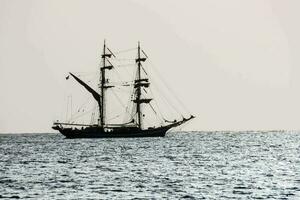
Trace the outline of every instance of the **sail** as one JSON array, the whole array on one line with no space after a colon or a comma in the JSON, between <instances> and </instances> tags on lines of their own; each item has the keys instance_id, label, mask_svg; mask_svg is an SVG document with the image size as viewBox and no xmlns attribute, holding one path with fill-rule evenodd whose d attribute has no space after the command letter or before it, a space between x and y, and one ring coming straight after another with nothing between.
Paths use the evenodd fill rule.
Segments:
<instances>
[{"instance_id":1,"label":"sail","mask_svg":"<svg viewBox=\"0 0 300 200\"><path fill-rule=\"evenodd\" d=\"M69 74L78 82L86 89L91 93L94 98L98 103L99 107L101 105L100 100L100 94L98 93L88 85L80 79L73 74L71 73Z\"/></svg>"}]
</instances>

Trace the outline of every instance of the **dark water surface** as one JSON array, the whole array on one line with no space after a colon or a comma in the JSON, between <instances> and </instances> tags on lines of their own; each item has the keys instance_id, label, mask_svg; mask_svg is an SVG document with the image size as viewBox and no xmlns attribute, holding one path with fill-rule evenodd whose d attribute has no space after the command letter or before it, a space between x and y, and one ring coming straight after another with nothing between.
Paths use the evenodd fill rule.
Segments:
<instances>
[{"instance_id":1,"label":"dark water surface","mask_svg":"<svg viewBox=\"0 0 300 200\"><path fill-rule=\"evenodd\" d=\"M57 134L48 134L0 135L0 198L64 199L179 199L300 199L300 132L275 131L273 132L212 132L170 133L164 138L99 139L84 139L68 140Z\"/></svg>"}]
</instances>

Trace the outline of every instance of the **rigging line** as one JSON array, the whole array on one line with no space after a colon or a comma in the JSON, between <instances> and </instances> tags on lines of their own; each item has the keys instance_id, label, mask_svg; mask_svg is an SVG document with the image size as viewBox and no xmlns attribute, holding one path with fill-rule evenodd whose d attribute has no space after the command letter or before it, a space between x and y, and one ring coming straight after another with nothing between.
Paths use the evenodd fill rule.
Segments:
<instances>
[{"instance_id":1,"label":"rigging line","mask_svg":"<svg viewBox=\"0 0 300 200\"><path fill-rule=\"evenodd\" d=\"M125 108L126 108L126 107L120 99L116 94L113 88L112 90L111 90L113 94L117 99L121 105Z\"/></svg>"},{"instance_id":2,"label":"rigging line","mask_svg":"<svg viewBox=\"0 0 300 200\"><path fill-rule=\"evenodd\" d=\"M127 80L123 81L112 81L109 83L120 84L132 84L135 82L130 80L126 81Z\"/></svg>"},{"instance_id":3,"label":"rigging line","mask_svg":"<svg viewBox=\"0 0 300 200\"><path fill-rule=\"evenodd\" d=\"M154 84L152 84L157 90L161 95L161 98L166 104L171 106L175 111L176 112L181 116L183 116L181 112L179 112L179 111L172 103L168 101L164 94L162 90L160 90L156 82L152 77L153 76L149 76L149 78L152 80L150 81ZM152 90L151 91L153 94Z\"/></svg>"},{"instance_id":4,"label":"rigging line","mask_svg":"<svg viewBox=\"0 0 300 200\"><path fill-rule=\"evenodd\" d=\"M121 76L117 70L114 70L115 74L117 75L120 80L123 80Z\"/></svg>"},{"instance_id":5,"label":"rigging line","mask_svg":"<svg viewBox=\"0 0 300 200\"><path fill-rule=\"evenodd\" d=\"M181 105L188 113L192 113L187 108L177 96L175 93L167 83L161 76L160 74L154 65L151 61L150 59L149 62L149 63L152 67L156 73L157 75L158 73L158 75L167 88L172 94Z\"/></svg>"},{"instance_id":6,"label":"rigging line","mask_svg":"<svg viewBox=\"0 0 300 200\"><path fill-rule=\"evenodd\" d=\"M126 104L126 110L125 108L126 113L128 113L130 118L134 119L135 115L135 111L132 109L134 109L134 105L132 101L131 101L133 97L134 87L133 88L132 86L131 91Z\"/></svg>"},{"instance_id":7,"label":"rigging line","mask_svg":"<svg viewBox=\"0 0 300 200\"><path fill-rule=\"evenodd\" d=\"M161 94L161 98L166 104L171 106L177 114L183 117L184 117L183 115L174 103L174 102L169 101L166 94L164 92L159 86L157 82L156 82L152 76L149 76L149 77L154 84L153 84L156 89L157 87L157 91Z\"/></svg>"},{"instance_id":8,"label":"rigging line","mask_svg":"<svg viewBox=\"0 0 300 200\"><path fill-rule=\"evenodd\" d=\"M111 84L127 84L128 81L110 81ZM117 70L114 70L114 74L116 75L119 80L124 80L121 75ZM110 79L112 78L114 77L110 77Z\"/></svg>"},{"instance_id":9,"label":"rigging line","mask_svg":"<svg viewBox=\"0 0 300 200\"><path fill-rule=\"evenodd\" d=\"M148 57L144 51L142 50L141 50L143 54L144 54L147 59Z\"/></svg>"},{"instance_id":10,"label":"rigging line","mask_svg":"<svg viewBox=\"0 0 300 200\"><path fill-rule=\"evenodd\" d=\"M70 122L72 118L72 95L68 95L67 98L67 106L66 121L69 122ZM69 115L69 107L71 108L70 111L70 118ZM70 106L69 105L70 103Z\"/></svg>"},{"instance_id":11,"label":"rigging line","mask_svg":"<svg viewBox=\"0 0 300 200\"><path fill-rule=\"evenodd\" d=\"M69 94L67 97L67 104L66 117L66 121L68 121L68 114L69 100Z\"/></svg>"},{"instance_id":12,"label":"rigging line","mask_svg":"<svg viewBox=\"0 0 300 200\"><path fill-rule=\"evenodd\" d=\"M134 93L135 89L133 85L130 92L130 96L128 98L126 105L127 105L126 108L126 112L129 113L129 118L130 116L133 120L135 118L137 114L135 109L136 107L132 101L135 97L135 91ZM135 71L134 69L131 76L133 81L134 80L136 79L138 74L138 70L136 69ZM126 120L125 118L124 120Z\"/></svg>"},{"instance_id":13,"label":"rigging line","mask_svg":"<svg viewBox=\"0 0 300 200\"><path fill-rule=\"evenodd\" d=\"M106 47L109 52L114 56L112 57L116 57L112 51L107 47Z\"/></svg>"},{"instance_id":14,"label":"rigging line","mask_svg":"<svg viewBox=\"0 0 300 200\"><path fill-rule=\"evenodd\" d=\"M151 88L149 88L151 95L152 97L153 95L153 100L157 108L159 113L160 113L161 116L163 116L163 115L160 110L158 104L156 100L156 98L154 98L154 96L153 92Z\"/></svg>"},{"instance_id":15,"label":"rigging line","mask_svg":"<svg viewBox=\"0 0 300 200\"><path fill-rule=\"evenodd\" d=\"M148 74L143 66L141 64L141 67L146 75L148 75Z\"/></svg>"},{"instance_id":16,"label":"rigging line","mask_svg":"<svg viewBox=\"0 0 300 200\"><path fill-rule=\"evenodd\" d=\"M154 80L151 76L151 79L154 84L153 84L157 89L157 90L161 95L162 93L161 97L164 101L166 103L170 105L177 113L178 114L183 117L183 114L178 107L178 105L177 107L174 103L176 102L170 101L169 100L167 97L167 93L163 92L165 91L159 87L156 81L154 81ZM187 112L186 110L183 111ZM177 102L178 104L178 101Z\"/></svg>"},{"instance_id":17,"label":"rigging line","mask_svg":"<svg viewBox=\"0 0 300 200\"><path fill-rule=\"evenodd\" d=\"M121 67L123 70L124 68L126 73L130 78L132 76L129 72L127 67L123 67L125 68ZM134 66L135 66L135 64L131 65Z\"/></svg>"},{"instance_id":18,"label":"rigging line","mask_svg":"<svg viewBox=\"0 0 300 200\"><path fill-rule=\"evenodd\" d=\"M179 125L181 126L174 127L175 131L182 131L182 129L184 129L187 125L191 123L191 121L187 121L186 123Z\"/></svg>"},{"instance_id":19,"label":"rigging line","mask_svg":"<svg viewBox=\"0 0 300 200\"><path fill-rule=\"evenodd\" d=\"M127 107L129 105L133 96L131 95L134 95L134 86L132 86L130 90L130 94L127 101Z\"/></svg>"},{"instance_id":20,"label":"rigging line","mask_svg":"<svg viewBox=\"0 0 300 200\"><path fill-rule=\"evenodd\" d=\"M81 112L77 113L70 118L70 120L72 120L76 119L81 116L83 116L81 115L85 113L89 111L85 111L83 108L83 112ZM90 111L92 110L91 108Z\"/></svg>"},{"instance_id":21,"label":"rigging line","mask_svg":"<svg viewBox=\"0 0 300 200\"><path fill-rule=\"evenodd\" d=\"M119 87L114 87L114 89L119 90L117 92L119 93L128 94L128 90L123 89Z\"/></svg>"},{"instance_id":22,"label":"rigging line","mask_svg":"<svg viewBox=\"0 0 300 200\"><path fill-rule=\"evenodd\" d=\"M135 66L135 64L133 63L129 63L131 64L124 64L114 65L119 68L124 68L122 67L126 68L125 67Z\"/></svg>"},{"instance_id":23,"label":"rigging line","mask_svg":"<svg viewBox=\"0 0 300 200\"><path fill-rule=\"evenodd\" d=\"M89 75L76 75L81 78L84 77L88 77L89 76L90 77L89 80L85 81L87 83L91 83L95 81L97 79L98 79L97 75L93 74Z\"/></svg>"},{"instance_id":24,"label":"rigging line","mask_svg":"<svg viewBox=\"0 0 300 200\"><path fill-rule=\"evenodd\" d=\"M151 108L155 114L156 116L157 114L157 113L151 104L150 102L149 104Z\"/></svg>"},{"instance_id":25,"label":"rigging line","mask_svg":"<svg viewBox=\"0 0 300 200\"><path fill-rule=\"evenodd\" d=\"M112 71L115 72L115 73L121 81L122 80L123 80L120 74L116 68L114 68L116 69ZM130 77L130 75L125 67L126 74L127 73Z\"/></svg>"},{"instance_id":26,"label":"rigging line","mask_svg":"<svg viewBox=\"0 0 300 200\"><path fill-rule=\"evenodd\" d=\"M95 120L96 109L97 105L95 101L93 108L93 110L91 118L90 124L92 124L96 121Z\"/></svg>"},{"instance_id":27,"label":"rigging line","mask_svg":"<svg viewBox=\"0 0 300 200\"><path fill-rule=\"evenodd\" d=\"M157 108L161 118L161 120L165 118L164 117L160 109L159 108L158 104L155 98L154 99L153 98L155 105ZM152 89L150 87L150 92L153 97L154 95ZM152 106L152 105L151 104L151 106Z\"/></svg>"},{"instance_id":28,"label":"rigging line","mask_svg":"<svg viewBox=\"0 0 300 200\"><path fill-rule=\"evenodd\" d=\"M84 82L91 84L94 84L96 79L98 79L98 77L95 77L92 79Z\"/></svg>"},{"instance_id":29,"label":"rigging line","mask_svg":"<svg viewBox=\"0 0 300 200\"><path fill-rule=\"evenodd\" d=\"M151 108L155 114L155 116L160 122L164 122L163 121L162 119L158 117L157 113L151 103L149 103L149 104Z\"/></svg>"},{"instance_id":30,"label":"rigging line","mask_svg":"<svg viewBox=\"0 0 300 200\"><path fill-rule=\"evenodd\" d=\"M158 120L164 121L164 117L161 111L158 109L159 111L158 110L160 119ZM157 103L154 99L154 102L156 106L157 107L158 107Z\"/></svg>"},{"instance_id":31,"label":"rigging line","mask_svg":"<svg viewBox=\"0 0 300 200\"><path fill-rule=\"evenodd\" d=\"M72 120L73 121L79 118L88 114L90 114L90 112L94 110L93 108L89 110L84 113L82 113L82 114L72 118L70 121Z\"/></svg>"},{"instance_id":32,"label":"rigging line","mask_svg":"<svg viewBox=\"0 0 300 200\"><path fill-rule=\"evenodd\" d=\"M130 116L130 117L134 118L133 112L134 113L133 109L134 107L132 103L131 102L131 101L134 97L135 93L134 95L134 89L136 89L132 86L129 97L128 98L126 105L127 105L126 107L126 111ZM135 74L137 74L137 70L132 73ZM131 113L130 114L129 111L129 109L131 109ZM134 76L133 74L133 80L134 78L135 80Z\"/></svg>"},{"instance_id":33,"label":"rigging line","mask_svg":"<svg viewBox=\"0 0 300 200\"><path fill-rule=\"evenodd\" d=\"M86 104L90 102L91 98L89 97L87 97L85 101L78 109L79 110L81 110Z\"/></svg>"},{"instance_id":34,"label":"rigging line","mask_svg":"<svg viewBox=\"0 0 300 200\"><path fill-rule=\"evenodd\" d=\"M73 111L73 99L72 101L73 98L71 94L71 117L72 119Z\"/></svg>"},{"instance_id":35,"label":"rigging line","mask_svg":"<svg viewBox=\"0 0 300 200\"><path fill-rule=\"evenodd\" d=\"M135 61L135 59L129 58L112 58L113 60L120 61Z\"/></svg>"},{"instance_id":36,"label":"rigging line","mask_svg":"<svg viewBox=\"0 0 300 200\"><path fill-rule=\"evenodd\" d=\"M82 105L78 108L78 112L86 105L90 102L91 98L89 97L88 96L83 104L80 104ZM71 116L71 121L75 116L76 118L78 113L75 113L75 114Z\"/></svg>"},{"instance_id":37,"label":"rigging line","mask_svg":"<svg viewBox=\"0 0 300 200\"><path fill-rule=\"evenodd\" d=\"M88 79L88 80L84 82L89 82L94 81L97 77L96 73L95 75L96 72L92 74L86 75L80 75L80 74L75 72L75 73L78 78L87 79Z\"/></svg>"},{"instance_id":38,"label":"rigging line","mask_svg":"<svg viewBox=\"0 0 300 200\"><path fill-rule=\"evenodd\" d=\"M124 109L125 107L125 112L130 115L131 115L128 111L127 113L126 107L119 97L112 88L112 91L114 95L122 106L123 106Z\"/></svg>"},{"instance_id":39,"label":"rigging line","mask_svg":"<svg viewBox=\"0 0 300 200\"><path fill-rule=\"evenodd\" d=\"M94 77L96 72L97 71L88 72L86 73L82 72L78 72L74 71L76 72L71 72L77 75L79 77L90 77L88 76Z\"/></svg>"},{"instance_id":40,"label":"rigging line","mask_svg":"<svg viewBox=\"0 0 300 200\"><path fill-rule=\"evenodd\" d=\"M123 53L131 51L138 49L136 48L137 47L123 50L121 50L113 53L118 54Z\"/></svg>"}]
</instances>

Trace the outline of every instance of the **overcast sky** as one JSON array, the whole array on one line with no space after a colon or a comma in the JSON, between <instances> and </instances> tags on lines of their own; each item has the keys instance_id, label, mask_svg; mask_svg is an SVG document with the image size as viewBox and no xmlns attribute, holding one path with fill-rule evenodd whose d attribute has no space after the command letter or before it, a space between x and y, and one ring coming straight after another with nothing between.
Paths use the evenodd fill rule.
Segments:
<instances>
[{"instance_id":1,"label":"overcast sky","mask_svg":"<svg viewBox=\"0 0 300 200\"><path fill-rule=\"evenodd\" d=\"M166 0L112 0L108 1L94 0L25 0L0 0L0 132L52 132L51 127L53 121L62 110L62 100L65 93L65 75L70 71L95 71L99 63L99 55L102 50L103 39L106 38L111 47L121 49L134 47L139 39L163 76L182 101L198 117L185 129L192 130L245 130L278 129L300 129L300 22L300 0L188 0L184 1Z\"/></svg>"}]
</instances>

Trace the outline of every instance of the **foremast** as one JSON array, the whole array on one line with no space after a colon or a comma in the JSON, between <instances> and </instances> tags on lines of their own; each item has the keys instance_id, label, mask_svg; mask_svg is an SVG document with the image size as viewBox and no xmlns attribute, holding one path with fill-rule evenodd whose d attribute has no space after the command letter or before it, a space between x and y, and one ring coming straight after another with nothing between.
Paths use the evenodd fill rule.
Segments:
<instances>
[{"instance_id":1,"label":"foremast","mask_svg":"<svg viewBox=\"0 0 300 200\"><path fill-rule=\"evenodd\" d=\"M101 93L100 98L101 106L99 106L99 126L104 127L106 123L105 121L106 117L106 95L105 97L106 89L107 89L113 86L107 86L108 80L106 77L106 70L110 70L114 67L113 66L109 61L108 58L111 58L112 54L114 57L114 55L106 46L105 39L104 41L103 54L101 55L102 61L102 65L100 68L100 89Z\"/></svg>"},{"instance_id":2,"label":"foremast","mask_svg":"<svg viewBox=\"0 0 300 200\"><path fill-rule=\"evenodd\" d=\"M136 79L134 83L134 88L136 88L135 93L136 93L136 97L133 101L135 104L136 102L137 118L137 124L139 129L142 129L143 127L143 121L142 106L140 106L144 103L151 103L149 102L153 99L142 98L142 87L147 87L149 86L149 82L147 78L142 78L141 74L142 62L145 62L147 58L143 57L142 59L141 54L140 42L138 42L138 56L136 60L137 66L137 75Z\"/></svg>"}]
</instances>

